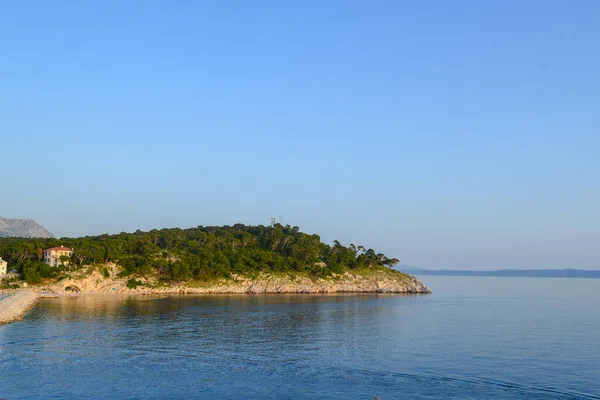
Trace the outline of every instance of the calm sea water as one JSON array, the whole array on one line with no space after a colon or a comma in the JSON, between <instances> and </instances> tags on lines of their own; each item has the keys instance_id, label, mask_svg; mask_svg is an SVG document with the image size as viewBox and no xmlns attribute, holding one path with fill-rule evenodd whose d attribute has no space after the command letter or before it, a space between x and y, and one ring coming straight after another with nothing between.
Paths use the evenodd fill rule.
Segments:
<instances>
[{"instance_id":1,"label":"calm sea water","mask_svg":"<svg viewBox=\"0 0 600 400\"><path fill-rule=\"evenodd\" d=\"M600 399L600 280L513 278L450 277L423 277L434 293L430 295L236 296L141 298L85 297L42 300L22 322L0 327L0 399L177 399L200 398L229 399L253 398L268 399L298 398L347 399L484 399Z\"/></svg>"}]
</instances>

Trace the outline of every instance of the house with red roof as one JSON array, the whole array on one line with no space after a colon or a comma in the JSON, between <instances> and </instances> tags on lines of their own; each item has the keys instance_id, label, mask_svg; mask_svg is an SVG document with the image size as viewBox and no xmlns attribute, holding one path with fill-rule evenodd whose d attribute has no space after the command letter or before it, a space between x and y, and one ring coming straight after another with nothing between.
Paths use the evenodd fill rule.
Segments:
<instances>
[{"instance_id":1,"label":"house with red roof","mask_svg":"<svg viewBox=\"0 0 600 400\"><path fill-rule=\"evenodd\" d=\"M43 251L43 262L51 266L67 265L70 263L67 261L61 261L61 256L66 256L70 259L74 252L74 250L67 247L61 246L50 248Z\"/></svg>"}]
</instances>

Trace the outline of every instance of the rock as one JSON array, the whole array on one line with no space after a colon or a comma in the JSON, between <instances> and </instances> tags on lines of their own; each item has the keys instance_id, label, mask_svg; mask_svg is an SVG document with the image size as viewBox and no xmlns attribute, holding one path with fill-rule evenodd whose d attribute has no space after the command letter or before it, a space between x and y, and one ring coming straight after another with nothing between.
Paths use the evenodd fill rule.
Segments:
<instances>
[{"instance_id":1,"label":"rock","mask_svg":"<svg viewBox=\"0 0 600 400\"><path fill-rule=\"evenodd\" d=\"M64 293L68 287L76 287L83 292L110 293L169 293L178 294L182 293L205 294L231 293L240 294L293 293L303 294L320 293L430 293L429 289L416 278L392 271L378 270L369 271L367 276L348 273L340 274L333 278L317 278L299 275L291 275L262 273L255 279L241 275L236 275L234 279L227 280L223 279L213 282L200 285L196 282L193 287L182 283L166 287L155 287L155 278L135 278L142 281L143 285L135 289L126 287L128 278L118 278L119 267L110 263L103 266L110 271L110 277L106 278L99 272L102 267L94 267L84 268L71 274L71 276L52 285L51 289L60 293Z\"/></svg>"}]
</instances>

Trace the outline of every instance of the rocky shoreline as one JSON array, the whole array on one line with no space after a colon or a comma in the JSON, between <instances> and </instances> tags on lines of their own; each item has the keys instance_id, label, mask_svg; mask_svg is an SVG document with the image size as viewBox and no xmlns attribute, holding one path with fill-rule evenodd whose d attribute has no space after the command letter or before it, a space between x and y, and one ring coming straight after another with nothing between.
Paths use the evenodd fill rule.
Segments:
<instances>
[{"instance_id":1,"label":"rocky shoreline","mask_svg":"<svg viewBox=\"0 0 600 400\"><path fill-rule=\"evenodd\" d=\"M428 287L414 277L394 271L371 271L367 274L356 274L347 272L330 278L318 278L299 275L285 274L272 274L264 273L254 277L235 275L230 279L222 279L207 283L192 282L175 284L167 286L162 285L151 278L139 278L140 285L135 288L126 286L128 279L118 277L119 268L113 264L105 266L110 276L102 275L97 269L65 279L48 286L49 290L57 294L74 293L113 293L136 294L281 294L285 293L302 294L349 293L404 293L408 294L431 293Z\"/></svg>"},{"instance_id":2,"label":"rocky shoreline","mask_svg":"<svg viewBox=\"0 0 600 400\"><path fill-rule=\"evenodd\" d=\"M47 282L34 288L17 290L6 290L1 293L12 295L0 301L0 324L6 324L23 318L40 297L56 297L91 294L135 295L170 294L311 294L360 293L419 294L431 293L430 289L416 278L396 271L375 270L361 273L346 273L326 278L318 278L300 275L261 273L254 277L235 275L230 279L223 279L205 283L197 282L178 283L166 286L151 277L139 278L137 287L128 287L129 278L119 276L120 268L112 263L102 266L104 273L100 273L99 268L92 267L72 273L69 277L56 282Z\"/></svg>"},{"instance_id":3,"label":"rocky shoreline","mask_svg":"<svg viewBox=\"0 0 600 400\"><path fill-rule=\"evenodd\" d=\"M39 294L33 290L21 290L15 292L8 297L0 300L0 325L10 323L22 319L33 307L37 301Z\"/></svg>"}]
</instances>

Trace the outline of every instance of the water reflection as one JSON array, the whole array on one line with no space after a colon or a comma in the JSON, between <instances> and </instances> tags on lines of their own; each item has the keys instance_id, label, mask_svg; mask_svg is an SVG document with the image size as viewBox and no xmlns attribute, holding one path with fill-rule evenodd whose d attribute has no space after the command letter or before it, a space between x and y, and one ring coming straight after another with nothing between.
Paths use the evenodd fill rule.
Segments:
<instances>
[{"instance_id":1,"label":"water reflection","mask_svg":"<svg viewBox=\"0 0 600 400\"><path fill-rule=\"evenodd\" d=\"M146 352L174 351L178 354L203 354L203 348L209 347L212 353L216 352L222 357L240 357L241 348L254 345L261 345L261 351L251 356L257 360L281 349L315 352L323 345L335 345L335 334L345 332L345 341L353 338L355 332L377 329L376 319L380 318L381 302L398 302L403 297L341 295L327 296L235 296L190 296L136 297L97 295L42 300L27 318L27 325L43 332L43 337L34 338L37 343L44 343L42 351L56 351L77 356L86 355L88 350L82 350L91 346L115 347L131 356Z\"/></svg>"},{"instance_id":2,"label":"water reflection","mask_svg":"<svg viewBox=\"0 0 600 400\"><path fill-rule=\"evenodd\" d=\"M311 296L303 295L260 295L137 297L106 295L41 300L24 321L0 328L0 398L21 399L54 398L184 399L193 398L372 398L378 393L383 399L403 396L409 398L565 399L573 397L574 392L600 394L596 374L590 372L597 363L600 348L582 345L592 342L598 327L596 309L572 296L571 289L562 294L553 289L552 298L559 296L564 305L544 298L523 301L521 289L500 298L481 289L479 293L457 292L449 296L352 295Z\"/></svg>"}]
</instances>

